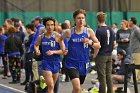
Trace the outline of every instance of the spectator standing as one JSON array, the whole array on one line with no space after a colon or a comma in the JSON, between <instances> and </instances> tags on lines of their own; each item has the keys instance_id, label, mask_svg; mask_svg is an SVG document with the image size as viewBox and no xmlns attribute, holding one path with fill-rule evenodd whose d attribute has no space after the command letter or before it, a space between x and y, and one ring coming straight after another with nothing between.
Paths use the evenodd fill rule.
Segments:
<instances>
[{"instance_id":1,"label":"spectator standing","mask_svg":"<svg viewBox=\"0 0 140 93\"><path fill-rule=\"evenodd\" d=\"M25 72L25 80L22 84L21 82L21 85L27 85L25 84L31 80L32 82L33 78L32 66L32 62L33 52L30 52L29 49L31 43L33 39L35 31L34 33L34 25L32 24L27 24L26 26L26 30L29 35L28 38L29 39L25 41L25 66L24 64Z\"/></svg>"},{"instance_id":2,"label":"spectator standing","mask_svg":"<svg viewBox=\"0 0 140 93\"><path fill-rule=\"evenodd\" d=\"M135 17L131 17L129 21L129 25L132 31L130 39L130 45L132 53L132 58L133 62L137 65L140 65L140 28L136 25L137 23L137 19ZM140 81L140 70L136 70L136 76L138 81Z\"/></svg>"},{"instance_id":3,"label":"spectator standing","mask_svg":"<svg viewBox=\"0 0 140 93\"><path fill-rule=\"evenodd\" d=\"M111 57L114 45L115 45L115 36L113 30L105 24L106 19L107 15L106 14L102 12L98 12L97 15L98 25L98 29L96 31L96 36L100 42L101 46L101 47L96 58L95 57L95 62L98 76L99 84L99 93L106 93L106 84L107 86L107 93L113 93L112 85L113 87L112 80L112 57Z\"/></svg>"},{"instance_id":4,"label":"spectator standing","mask_svg":"<svg viewBox=\"0 0 140 93\"><path fill-rule=\"evenodd\" d=\"M3 64L4 68L4 72L3 76L5 76L1 78L6 79L8 70L8 68L7 65L8 67L7 60L7 55L6 55L4 50L5 46L5 41L7 38L8 37L4 35L4 30L1 26L0 29L0 56L2 59Z\"/></svg>"},{"instance_id":5,"label":"spectator standing","mask_svg":"<svg viewBox=\"0 0 140 93\"><path fill-rule=\"evenodd\" d=\"M116 42L118 43L117 52L122 51L120 50L125 50L127 55L131 55L130 43L130 39L131 31L129 28L129 24L128 21L124 20L122 20L121 23L121 29L118 30L116 37Z\"/></svg>"},{"instance_id":6,"label":"spectator standing","mask_svg":"<svg viewBox=\"0 0 140 93\"><path fill-rule=\"evenodd\" d=\"M8 30L9 36L6 40L5 43L5 53L8 54L9 62L9 67L12 77L12 82L8 82L13 84L14 83L19 83L20 81L21 73L21 69L20 71L21 67L20 68L21 64L20 59L24 51L23 50L22 42L19 37L18 38L15 34L14 36L15 30L15 28L14 27L10 27Z\"/></svg>"}]
</instances>

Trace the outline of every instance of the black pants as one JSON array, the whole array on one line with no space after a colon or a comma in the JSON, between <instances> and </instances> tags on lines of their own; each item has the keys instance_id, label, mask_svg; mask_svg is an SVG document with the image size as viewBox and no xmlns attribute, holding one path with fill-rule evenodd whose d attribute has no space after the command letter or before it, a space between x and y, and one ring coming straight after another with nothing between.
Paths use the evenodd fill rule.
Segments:
<instances>
[{"instance_id":1,"label":"black pants","mask_svg":"<svg viewBox=\"0 0 140 93\"><path fill-rule=\"evenodd\" d=\"M32 67L32 58L33 54L31 53L26 53L25 56L25 60L26 58L25 63L25 74L26 78L25 81L28 82L31 80L29 79L33 80L33 76Z\"/></svg>"}]
</instances>

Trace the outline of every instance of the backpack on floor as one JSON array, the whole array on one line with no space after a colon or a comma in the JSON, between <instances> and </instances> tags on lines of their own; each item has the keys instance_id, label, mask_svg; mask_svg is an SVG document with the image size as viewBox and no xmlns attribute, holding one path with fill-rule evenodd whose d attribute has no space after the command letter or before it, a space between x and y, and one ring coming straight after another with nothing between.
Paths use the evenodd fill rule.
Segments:
<instances>
[{"instance_id":1,"label":"backpack on floor","mask_svg":"<svg viewBox=\"0 0 140 93\"><path fill-rule=\"evenodd\" d=\"M31 81L32 82L27 82L25 86L25 91L28 93L35 93L35 86L33 82Z\"/></svg>"},{"instance_id":2,"label":"backpack on floor","mask_svg":"<svg viewBox=\"0 0 140 93\"><path fill-rule=\"evenodd\" d=\"M25 91L28 93L46 93L47 89L47 85L45 83L44 84L45 80L43 76L40 76L39 80L32 81L28 82L25 86Z\"/></svg>"}]
</instances>

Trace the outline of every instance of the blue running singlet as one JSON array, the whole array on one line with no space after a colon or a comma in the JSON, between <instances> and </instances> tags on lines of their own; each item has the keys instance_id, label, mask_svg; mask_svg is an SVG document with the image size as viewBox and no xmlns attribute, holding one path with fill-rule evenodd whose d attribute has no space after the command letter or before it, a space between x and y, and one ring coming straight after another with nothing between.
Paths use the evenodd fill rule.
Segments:
<instances>
[{"instance_id":1,"label":"blue running singlet","mask_svg":"<svg viewBox=\"0 0 140 93\"><path fill-rule=\"evenodd\" d=\"M55 41L55 32L50 39L49 37L49 39L44 36L43 36L41 40L42 50L43 56L43 60L50 61L60 61L60 55L56 54L55 54L48 56L46 53L47 51L52 50L60 50L60 48L59 43Z\"/></svg>"},{"instance_id":2,"label":"blue running singlet","mask_svg":"<svg viewBox=\"0 0 140 93\"><path fill-rule=\"evenodd\" d=\"M89 65L90 48L90 46L82 41L83 38L89 38L87 33L87 29L86 26L83 30L83 33L81 34L76 34L75 32L75 28L72 28L71 31L71 36L68 42L68 53L65 65L66 68L73 68L78 69L81 73L79 74L82 74L82 71L84 75L86 74L87 64Z\"/></svg>"},{"instance_id":3,"label":"blue running singlet","mask_svg":"<svg viewBox=\"0 0 140 93\"><path fill-rule=\"evenodd\" d=\"M60 55L56 54L50 55L50 56L46 54L47 51L52 50L60 50L60 48L59 43L55 41L55 38L56 34L54 33L50 39L49 37L49 39L44 36L43 36L41 40L42 50L43 56L42 65L42 69L45 70L50 71L54 74L58 72L59 72L60 68Z\"/></svg>"}]
</instances>

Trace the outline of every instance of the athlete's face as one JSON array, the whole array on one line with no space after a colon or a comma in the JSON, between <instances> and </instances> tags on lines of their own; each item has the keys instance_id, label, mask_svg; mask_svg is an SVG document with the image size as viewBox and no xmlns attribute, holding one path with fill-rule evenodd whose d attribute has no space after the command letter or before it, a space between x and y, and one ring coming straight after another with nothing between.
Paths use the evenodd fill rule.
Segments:
<instances>
[{"instance_id":1,"label":"athlete's face","mask_svg":"<svg viewBox=\"0 0 140 93\"><path fill-rule=\"evenodd\" d=\"M46 22L46 28L47 32L53 32L55 27L54 22L50 20Z\"/></svg>"},{"instance_id":2,"label":"athlete's face","mask_svg":"<svg viewBox=\"0 0 140 93\"><path fill-rule=\"evenodd\" d=\"M77 26L84 26L85 24L85 15L81 13L77 15L75 19L75 22Z\"/></svg>"}]
</instances>

